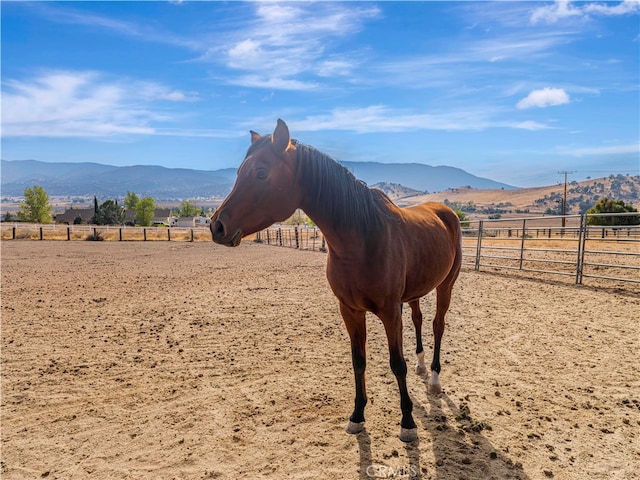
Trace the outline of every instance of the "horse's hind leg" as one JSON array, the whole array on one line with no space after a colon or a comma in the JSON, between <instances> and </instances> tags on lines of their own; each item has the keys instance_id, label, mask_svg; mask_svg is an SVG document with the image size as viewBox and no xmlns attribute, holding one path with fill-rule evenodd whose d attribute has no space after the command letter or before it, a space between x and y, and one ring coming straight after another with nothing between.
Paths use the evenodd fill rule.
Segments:
<instances>
[{"instance_id":1,"label":"horse's hind leg","mask_svg":"<svg viewBox=\"0 0 640 480\"><path fill-rule=\"evenodd\" d=\"M434 344L434 354L431 366L431 375L429 379L429 393L437 394L442 392L439 376L441 370L440 359L441 340L444 332L445 324L445 315L450 305L453 283L446 285L441 285L437 288L436 309L436 313L433 322Z\"/></svg>"},{"instance_id":2,"label":"horse's hind leg","mask_svg":"<svg viewBox=\"0 0 640 480\"><path fill-rule=\"evenodd\" d=\"M341 303L340 306L341 313L351 340L352 361L355 379L355 390L356 390L354 411L350 417L346 429L347 433L354 434L358 433L364 429L364 409L367 403L365 379L366 359L366 319L365 312L354 310Z\"/></svg>"},{"instance_id":3,"label":"horse's hind leg","mask_svg":"<svg viewBox=\"0 0 640 480\"><path fill-rule=\"evenodd\" d=\"M409 302L413 324L414 324L416 336L416 354L417 358L416 371L417 374L425 374L427 371L425 361L424 359L425 355L422 342L422 329L423 317L420 308L420 298Z\"/></svg>"},{"instance_id":4,"label":"horse's hind leg","mask_svg":"<svg viewBox=\"0 0 640 480\"><path fill-rule=\"evenodd\" d=\"M378 315L382 321L387 335L390 355L390 367L396 378L398 384L400 396L400 401L402 413L400 439L404 442L410 442L417 439L417 428L412 415L413 404L409 396L406 382L407 366L403 353L402 334L402 325L401 304L391 307L386 311L379 312Z\"/></svg>"}]
</instances>

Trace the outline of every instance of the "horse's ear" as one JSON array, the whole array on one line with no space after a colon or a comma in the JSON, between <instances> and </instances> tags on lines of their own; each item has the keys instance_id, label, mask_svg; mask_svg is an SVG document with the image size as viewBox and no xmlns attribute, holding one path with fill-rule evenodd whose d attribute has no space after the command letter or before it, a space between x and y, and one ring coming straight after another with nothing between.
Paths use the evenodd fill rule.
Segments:
<instances>
[{"instance_id":1,"label":"horse's ear","mask_svg":"<svg viewBox=\"0 0 640 480\"><path fill-rule=\"evenodd\" d=\"M257 133L256 132L251 130L250 132L251 136L251 141L252 145L254 143L261 138L261 135Z\"/></svg>"},{"instance_id":2,"label":"horse's ear","mask_svg":"<svg viewBox=\"0 0 640 480\"><path fill-rule=\"evenodd\" d=\"M289 130L286 124L282 119L278 119L276 127L272 136L272 142L274 147L277 152L282 153L288 148L290 141L290 135Z\"/></svg>"}]
</instances>

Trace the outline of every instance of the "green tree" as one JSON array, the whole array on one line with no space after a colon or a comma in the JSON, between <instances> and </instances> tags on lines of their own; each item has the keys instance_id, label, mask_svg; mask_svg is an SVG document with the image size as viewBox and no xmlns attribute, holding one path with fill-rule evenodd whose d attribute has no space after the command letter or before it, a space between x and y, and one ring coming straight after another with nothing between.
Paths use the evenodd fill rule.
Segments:
<instances>
[{"instance_id":1,"label":"green tree","mask_svg":"<svg viewBox=\"0 0 640 480\"><path fill-rule=\"evenodd\" d=\"M639 211L630 204L625 204L624 200L614 200L604 197L599 200L593 207L587 210L586 214L616 213L637 212ZM589 225L600 225L604 226L623 225L636 225L640 224L640 216L636 215L631 215L629 216L588 216L587 219Z\"/></svg>"},{"instance_id":2,"label":"green tree","mask_svg":"<svg viewBox=\"0 0 640 480\"><path fill-rule=\"evenodd\" d=\"M49 197L42 187L35 185L33 188L26 188L24 192L25 200L20 204L20 208L17 214L19 219L24 222L47 223L52 223L52 212L53 208L49 201Z\"/></svg>"},{"instance_id":3,"label":"green tree","mask_svg":"<svg viewBox=\"0 0 640 480\"><path fill-rule=\"evenodd\" d=\"M120 225L124 223L125 217L124 209L118 205L117 201L111 200L107 200L103 203L95 208L95 212L90 222L91 223L99 225ZM94 199L95 205L97 205L97 199Z\"/></svg>"},{"instance_id":4,"label":"green tree","mask_svg":"<svg viewBox=\"0 0 640 480\"><path fill-rule=\"evenodd\" d=\"M127 191L127 193L124 202L125 208L132 211L136 210L137 205L139 201L139 198L137 194L133 192Z\"/></svg>"},{"instance_id":5,"label":"green tree","mask_svg":"<svg viewBox=\"0 0 640 480\"><path fill-rule=\"evenodd\" d=\"M201 212L200 208L196 207L195 203L188 200L182 202L179 214L182 217L193 217L198 216Z\"/></svg>"},{"instance_id":6,"label":"green tree","mask_svg":"<svg viewBox=\"0 0 640 480\"><path fill-rule=\"evenodd\" d=\"M468 228L470 224L470 219L466 214L465 212L458 208L457 207L454 211L458 217L460 221L462 229L463 228Z\"/></svg>"},{"instance_id":7,"label":"green tree","mask_svg":"<svg viewBox=\"0 0 640 480\"><path fill-rule=\"evenodd\" d=\"M152 197L144 197L138 201L136 208L136 220L139 226L150 226L154 218L155 202Z\"/></svg>"}]
</instances>

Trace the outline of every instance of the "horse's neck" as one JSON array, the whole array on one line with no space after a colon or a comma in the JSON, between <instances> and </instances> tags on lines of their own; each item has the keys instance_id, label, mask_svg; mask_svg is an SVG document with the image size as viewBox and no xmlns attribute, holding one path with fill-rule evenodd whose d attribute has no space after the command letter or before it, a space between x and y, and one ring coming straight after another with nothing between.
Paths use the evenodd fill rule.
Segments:
<instances>
[{"instance_id":1,"label":"horse's neck","mask_svg":"<svg viewBox=\"0 0 640 480\"><path fill-rule=\"evenodd\" d=\"M368 243L371 231L379 229L382 221L380 211L380 206L376 204L378 194L370 191L366 186L358 181L345 169L331 160L323 158L324 165L319 169L317 164L311 168L301 168L300 187L304 193L301 207L320 229L332 250L340 251L346 248L353 250ZM315 161L307 158L301 161Z\"/></svg>"}]
</instances>

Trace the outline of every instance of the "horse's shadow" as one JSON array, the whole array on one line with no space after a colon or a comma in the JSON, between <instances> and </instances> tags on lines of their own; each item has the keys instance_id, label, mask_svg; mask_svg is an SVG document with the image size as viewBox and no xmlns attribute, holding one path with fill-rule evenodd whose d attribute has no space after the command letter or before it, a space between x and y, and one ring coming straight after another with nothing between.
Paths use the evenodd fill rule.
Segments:
<instances>
[{"instance_id":1,"label":"horse's shadow","mask_svg":"<svg viewBox=\"0 0 640 480\"><path fill-rule=\"evenodd\" d=\"M371 439L366 429L366 428L357 434L357 438L359 446L360 460L359 462L360 480L364 480L371 477L369 474L372 465L371 446Z\"/></svg>"},{"instance_id":2,"label":"horse's shadow","mask_svg":"<svg viewBox=\"0 0 640 480\"><path fill-rule=\"evenodd\" d=\"M396 470L392 472L388 471L379 471L376 467L379 465L373 463L371 449L371 439L365 427L365 429L357 435L359 447L360 457L360 480L370 480L373 478L391 478L395 477L417 479L422 479L422 470L420 467L420 439L410 443L405 444L406 453L409 460L409 465L403 466L404 470L400 472Z\"/></svg>"},{"instance_id":3,"label":"horse's shadow","mask_svg":"<svg viewBox=\"0 0 640 480\"><path fill-rule=\"evenodd\" d=\"M429 411L419 402L414 402L414 416L423 428L419 430L419 439L405 445L406 455L409 461L408 469L404 478L417 479L427 478L447 480L454 478L510 478L524 480L529 479L519 462L515 461L499 450L479 431L475 431L464 410L444 393L437 395L428 394ZM365 430L358 435L360 458L360 480L375 478L375 464L372 459L370 435ZM433 450L434 466L421 465L421 450L429 445Z\"/></svg>"}]
</instances>

